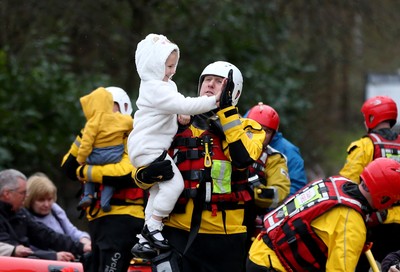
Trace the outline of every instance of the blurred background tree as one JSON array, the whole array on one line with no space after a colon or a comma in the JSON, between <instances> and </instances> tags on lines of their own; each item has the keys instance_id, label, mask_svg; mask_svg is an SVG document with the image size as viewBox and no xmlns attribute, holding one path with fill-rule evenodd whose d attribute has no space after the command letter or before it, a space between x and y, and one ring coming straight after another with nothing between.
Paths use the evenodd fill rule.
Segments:
<instances>
[{"instance_id":1,"label":"blurred background tree","mask_svg":"<svg viewBox=\"0 0 400 272\"><path fill-rule=\"evenodd\" d=\"M244 88L239 107L242 114L261 100L277 109L281 118L280 129L286 137L300 147L310 179L337 173L344 163L347 145L365 133L360 112L364 97L364 78L368 72L393 73L399 68L399 59L400 25L393 23L399 21L400 2L387 0L377 1L250 0L244 1L223 0L219 1L161 0L70 1L0 0L0 169L14 167L29 175L37 171L46 172L60 188L60 200L71 206L77 203L71 198L80 185L66 181L59 168L62 157L85 122L78 99L99 86L120 86L128 92L134 105L138 92L139 79L136 72L133 58L137 43L149 33L162 33L179 45L181 56L175 80L182 94L196 96L199 74L208 63L218 60L226 60L238 66L244 77Z\"/></svg>"}]
</instances>

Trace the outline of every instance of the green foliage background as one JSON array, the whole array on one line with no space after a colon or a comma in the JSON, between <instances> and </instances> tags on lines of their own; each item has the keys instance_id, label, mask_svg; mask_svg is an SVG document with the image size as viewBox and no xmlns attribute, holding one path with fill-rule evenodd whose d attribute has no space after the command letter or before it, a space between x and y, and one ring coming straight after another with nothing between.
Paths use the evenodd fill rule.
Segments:
<instances>
[{"instance_id":1,"label":"green foliage background","mask_svg":"<svg viewBox=\"0 0 400 272\"><path fill-rule=\"evenodd\" d=\"M63 195L72 190L59 171L60 161L84 122L78 99L99 86L120 86L128 92L134 105L138 92L139 81L135 68L133 56L137 43L149 33L162 33L180 46L181 56L175 80L181 92L187 95L196 96L198 78L205 65L217 60L227 60L239 67L244 77L244 91L238 106L242 114L259 101L272 105L279 113L281 118L280 129L286 137L301 148L310 178L335 174L344 162L347 145L363 133L362 119L359 110L364 98L364 78L368 72L392 73L397 70L399 63L398 51L400 25L391 23L399 20L399 1L329 1L305 0L291 1L223 0L219 1L189 0L164 1L158 0L70 1L0 0L0 168L17 168L29 175L37 171L46 172L61 189Z\"/></svg>"}]
</instances>

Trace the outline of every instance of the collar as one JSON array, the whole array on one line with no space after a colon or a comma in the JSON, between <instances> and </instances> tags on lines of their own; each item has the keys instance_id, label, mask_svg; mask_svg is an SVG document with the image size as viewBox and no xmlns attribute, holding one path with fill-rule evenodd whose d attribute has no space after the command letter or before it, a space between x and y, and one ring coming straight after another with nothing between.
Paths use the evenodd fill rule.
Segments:
<instances>
[{"instance_id":1,"label":"collar","mask_svg":"<svg viewBox=\"0 0 400 272\"><path fill-rule=\"evenodd\" d=\"M373 210L369 204L367 200L360 191L357 183L352 182L348 182L344 184L342 188L344 193L348 194L351 197L357 200L362 204L362 208L363 212L367 213L371 213Z\"/></svg>"},{"instance_id":2,"label":"collar","mask_svg":"<svg viewBox=\"0 0 400 272\"><path fill-rule=\"evenodd\" d=\"M10 217L16 214L16 212L12 210L12 205L6 202L2 201L0 201L0 213L4 215L6 217Z\"/></svg>"},{"instance_id":3,"label":"collar","mask_svg":"<svg viewBox=\"0 0 400 272\"><path fill-rule=\"evenodd\" d=\"M373 133L381 135L384 138L392 141L397 139L398 135L398 134L391 129L389 128L384 128L376 130L371 130L370 134L371 133Z\"/></svg>"}]
</instances>

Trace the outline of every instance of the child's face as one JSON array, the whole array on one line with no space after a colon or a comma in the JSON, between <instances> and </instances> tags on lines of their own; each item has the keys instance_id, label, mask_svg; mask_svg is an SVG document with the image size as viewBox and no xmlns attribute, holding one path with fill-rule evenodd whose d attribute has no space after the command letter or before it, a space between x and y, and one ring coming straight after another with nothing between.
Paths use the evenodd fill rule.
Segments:
<instances>
[{"instance_id":1,"label":"child's face","mask_svg":"<svg viewBox=\"0 0 400 272\"><path fill-rule=\"evenodd\" d=\"M168 80L172 78L176 71L177 63L178 59L178 55L176 51L173 51L169 56L166 61L165 66L165 75L163 79L163 81L167 82Z\"/></svg>"},{"instance_id":2,"label":"child's face","mask_svg":"<svg viewBox=\"0 0 400 272\"><path fill-rule=\"evenodd\" d=\"M120 112L120 108L118 103L114 102L113 108L113 112Z\"/></svg>"}]
</instances>

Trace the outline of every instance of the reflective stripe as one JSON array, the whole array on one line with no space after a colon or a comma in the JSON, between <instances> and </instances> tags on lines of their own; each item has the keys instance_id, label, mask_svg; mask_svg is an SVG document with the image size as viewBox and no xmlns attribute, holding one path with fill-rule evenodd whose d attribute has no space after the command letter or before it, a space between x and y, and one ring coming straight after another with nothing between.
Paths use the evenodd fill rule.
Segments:
<instances>
[{"instance_id":1,"label":"reflective stripe","mask_svg":"<svg viewBox=\"0 0 400 272\"><path fill-rule=\"evenodd\" d=\"M373 142L374 146L374 159L380 157L384 157L393 159L400 162L400 142L399 138L398 138L394 140L388 140L381 136L381 135L373 133L368 134L368 135Z\"/></svg>"},{"instance_id":2,"label":"reflective stripe","mask_svg":"<svg viewBox=\"0 0 400 272\"><path fill-rule=\"evenodd\" d=\"M87 180L88 182L92 182L93 181L92 174L92 170L93 166L91 165L87 165L87 175L86 173Z\"/></svg>"},{"instance_id":3,"label":"reflective stripe","mask_svg":"<svg viewBox=\"0 0 400 272\"><path fill-rule=\"evenodd\" d=\"M224 132L236 126L237 126L241 125L241 121L238 119L234 120L233 121L228 123L224 125L223 124L223 128Z\"/></svg>"},{"instance_id":4,"label":"reflective stripe","mask_svg":"<svg viewBox=\"0 0 400 272\"><path fill-rule=\"evenodd\" d=\"M81 142L76 139L75 138L74 144L79 148L81 144Z\"/></svg>"},{"instance_id":5,"label":"reflective stripe","mask_svg":"<svg viewBox=\"0 0 400 272\"><path fill-rule=\"evenodd\" d=\"M316 234L311 226L311 222L329 210L340 205L343 205L360 213L361 216L365 217L362 207L362 203L355 199L351 198L343 187L345 184L351 186L358 186L349 180L339 176L335 176L327 179L313 182L304 188L297 194L289 198L278 208L268 214L264 218L264 225L268 239L263 239L267 243L272 245L279 259L286 269L292 271L321 271L321 268L326 261L327 253L327 247ZM308 270L303 269L307 266Z\"/></svg>"},{"instance_id":6,"label":"reflective stripe","mask_svg":"<svg viewBox=\"0 0 400 272\"><path fill-rule=\"evenodd\" d=\"M217 160L213 160L213 164L211 170L211 176L213 180L213 193L222 194L227 193L231 193L231 182L232 167L230 162L229 161Z\"/></svg>"},{"instance_id":7,"label":"reflective stripe","mask_svg":"<svg viewBox=\"0 0 400 272\"><path fill-rule=\"evenodd\" d=\"M326 184L321 179L311 184L300 193L296 195L276 209L277 216L275 218L272 213L269 217L264 218L264 222L266 220L270 226L268 229L268 231L274 228L281 223L282 219L288 216L292 217L305 209L330 198L327 192ZM338 192L335 191L337 196ZM336 184L333 185L336 187Z\"/></svg>"}]
</instances>

